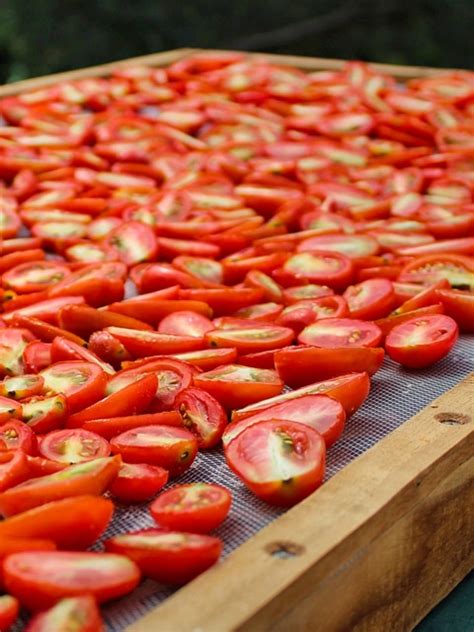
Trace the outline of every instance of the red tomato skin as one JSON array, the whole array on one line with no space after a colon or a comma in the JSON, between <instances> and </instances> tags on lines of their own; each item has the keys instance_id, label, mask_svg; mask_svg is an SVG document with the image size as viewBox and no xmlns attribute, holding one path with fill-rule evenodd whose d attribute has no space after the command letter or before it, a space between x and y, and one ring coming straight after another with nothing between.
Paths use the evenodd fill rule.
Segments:
<instances>
[{"instance_id":1,"label":"red tomato skin","mask_svg":"<svg viewBox=\"0 0 474 632\"><path fill-rule=\"evenodd\" d=\"M164 412L144 413L146 414L100 419L95 419L84 422L82 429L90 431L108 440L126 431L139 427L150 425L183 426L183 422L181 416L176 411L162 411Z\"/></svg>"},{"instance_id":2,"label":"red tomato skin","mask_svg":"<svg viewBox=\"0 0 474 632\"><path fill-rule=\"evenodd\" d=\"M128 504L145 502L155 496L166 484L169 476L167 470L157 466L146 464L128 464L122 464L117 476L112 483L109 489L110 492L118 502Z\"/></svg>"},{"instance_id":3,"label":"red tomato skin","mask_svg":"<svg viewBox=\"0 0 474 632\"><path fill-rule=\"evenodd\" d=\"M444 308L445 313L456 321L463 332L471 333L474 332L474 293L451 290L437 289L436 296L441 302Z\"/></svg>"},{"instance_id":4,"label":"red tomato skin","mask_svg":"<svg viewBox=\"0 0 474 632\"><path fill-rule=\"evenodd\" d=\"M187 583L216 563L220 556L222 549L222 543L220 539L206 535L181 533L160 529L148 529L114 537L105 542L106 551L126 555L136 563L144 575L153 579L167 584L180 585ZM143 536L161 538L164 534L168 539L172 534L182 546L145 546L139 542Z\"/></svg>"},{"instance_id":5,"label":"red tomato skin","mask_svg":"<svg viewBox=\"0 0 474 632\"><path fill-rule=\"evenodd\" d=\"M213 330L214 326L211 320L201 314L189 311L178 311L163 318L158 327L158 332L166 334L186 336L190 336L198 338L202 338L206 333Z\"/></svg>"},{"instance_id":6,"label":"red tomato skin","mask_svg":"<svg viewBox=\"0 0 474 632\"><path fill-rule=\"evenodd\" d=\"M382 336L382 332L374 323L348 318L328 318L308 326L298 335L298 343L323 348L350 347L375 347L381 344Z\"/></svg>"},{"instance_id":7,"label":"red tomato skin","mask_svg":"<svg viewBox=\"0 0 474 632\"><path fill-rule=\"evenodd\" d=\"M10 595L0 595L0 630L7 632L10 627L15 622L17 618L19 613L19 609L20 605L18 600L14 597Z\"/></svg>"},{"instance_id":8,"label":"red tomato skin","mask_svg":"<svg viewBox=\"0 0 474 632\"><path fill-rule=\"evenodd\" d=\"M285 506L292 506L316 490L322 482L325 469L325 442L319 433L311 427L295 422L271 419L267 421L261 421L248 427L226 446L224 452L226 461L231 469L257 497L272 505ZM291 437L291 448L282 446L282 450L293 450L299 462L299 472L285 480L286 470L276 471L273 478L262 480L257 469L266 459L272 460L272 448L265 444L265 440L268 435L273 435L282 441L281 436ZM307 459L303 470L303 459L306 453Z\"/></svg>"},{"instance_id":9,"label":"red tomato skin","mask_svg":"<svg viewBox=\"0 0 474 632\"><path fill-rule=\"evenodd\" d=\"M429 366L446 356L455 344L458 337L459 328L455 320L445 315L429 315L408 320L392 329L385 340L385 348L391 359L408 368L417 369ZM437 337L430 339L431 330L427 330L427 337L421 340L416 340L411 343L410 337L417 328L430 327L433 331L432 335Z\"/></svg>"},{"instance_id":10,"label":"red tomato skin","mask_svg":"<svg viewBox=\"0 0 474 632\"><path fill-rule=\"evenodd\" d=\"M22 422L14 420L11 420L1 426L0 427L0 452L7 450L20 450L26 454L35 455L37 452L38 444L36 435L27 425Z\"/></svg>"},{"instance_id":11,"label":"red tomato skin","mask_svg":"<svg viewBox=\"0 0 474 632\"><path fill-rule=\"evenodd\" d=\"M191 466L196 456L198 449L197 441L193 434L184 428L164 426L145 426L128 431L114 437L110 443L113 454L120 454L126 463L145 463L158 466L168 470L171 477L178 476Z\"/></svg>"},{"instance_id":12,"label":"red tomato skin","mask_svg":"<svg viewBox=\"0 0 474 632\"><path fill-rule=\"evenodd\" d=\"M104 629L99 611L97 607L96 601L91 595L81 595L81 596L66 598L60 601L49 610L38 614L32 618L25 629L25 632L52 632L54 626L58 632L69 629L73 629L77 632L103 632ZM58 624L62 628L56 628Z\"/></svg>"},{"instance_id":13,"label":"red tomato skin","mask_svg":"<svg viewBox=\"0 0 474 632\"><path fill-rule=\"evenodd\" d=\"M51 344L45 343L38 341L34 341L26 345L23 354L23 362L25 367L25 371L33 373L36 373L48 367L51 363Z\"/></svg>"},{"instance_id":14,"label":"red tomato skin","mask_svg":"<svg viewBox=\"0 0 474 632\"><path fill-rule=\"evenodd\" d=\"M81 428L79 429L62 429L50 432L45 436L40 439L38 447L39 454L47 459L68 465L76 463L81 463L103 457L107 457L110 453L110 447L107 441L102 437L93 432ZM72 455L69 451L68 447L72 447Z\"/></svg>"},{"instance_id":15,"label":"red tomato skin","mask_svg":"<svg viewBox=\"0 0 474 632\"><path fill-rule=\"evenodd\" d=\"M28 463L25 454L20 450L13 452L4 452L0 463L0 493L26 480L29 475Z\"/></svg>"},{"instance_id":16,"label":"red tomato skin","mask_svg":"<svg viewBox=\"0 0 474 632\"><path fill-rule=\"evenodd\" d=\"M4 589L3 578L3 562L6 557L14 553L27 551L46 550L53 551L57 549L55 543L50 540L44 539L37 539L16 537L12 537L3 538L0 544L0 589Z\"/></svg>"},{"instance_id":17,"label":"red tomato skin","mask_svg":"<svg viewBox=\"0 0 474 632\"><path fill-rule=\"evenodd\" d=\"M188 428L197 438L199 449L207 449L215 447L219 443L227 423L227 416L224 409L218 401L211 395L205 391L191 387L181 391L176 398L174 404L175 408L182 417L184 427Z\"/></svg>"},{"instance_id":18,"label":"red tomato skin","mask_svg":"<svg viewBox=\"0 0 474 632\"><path fill-rule=\"evenodd\" d=\"M14 400L8 397L0 396L0 423L8 422L10 419L22 417L22 405Z\"/></svg>"},{"instance_id":19,"label":"red tomato skin","mask_svg":"<svg viewBox=\"0 0 474 632\"><path fill-rule=\"evenodd\" d=\"M86 592L94 596L99 603L120 597L132 591L139 583L140 573L136 564L122 556L109 557L107 553L71 552L60 551L52 552L38 551L34 553L27 552L14 554L5 559L4 565L5 583L7 588L28 610L36 611L51 607L63 598L79 596ZM83 568L87 561L90 571L87 575L83 574L76 579L74 575L74 563ZM104 561L116 566L106 578L98 570Z\"/></svg>"},{"instance_id":20,"label":"red tomato skin","mask_svg":"<svg viewBox=\"0 0 474 632\"><path fill-rule=\"evenodd\" d=\"M59 362L42 371L41 375L45 381L45 385L49 392L57 394L63 393L66 398L68 406L68 411L72 414L93 404L103 396L107 380L107 375L103 369L96 364L75 360L68 362ZM55 378L64 379L71 375L72 388L67 388L67 390L55 390L53 387ZM78 382L78 387L74 386L75 380L74 376L81 376ZM82 381L85 376L86 382ZM50 386L49 379L52 383Z\"/></svg>"},{"instance_id":21,"label":"red tomato skin","mask_svg":"<svg viewBox=\"0 0 474 632\"><path fill-rule=\"evenodd\" d=\"M177 485L162 493L150 506L150 512L153 518L160 527L178 531L206 534L217 528L225 519L229 512L232 500L230 492L225 488L216 484L202 483L192 483L184 485ZM195 495L203 498L202 505Z\"/></svg>"},{"instance_id":22,"label":"red tomato skin","mask_svg":"<svg viewBox=\"0 0 474 632\"><path fill-rule=\"evenodd\" d=\"M52 502L32 509L7 519L0 523L0 540L11 538L47 539L53 541L59 549L79 550L85 549L92 545L105 530L113 515L113 503L109 500L104 498L85 495Z\"/></svg>"},{"instance_id":23,"label":"red tomato skin","mask_svg":"<svg viewBox=\"0 0 474 632\"><path fill-rule=\"evenodd\" d=\"M317 380L325 380L351 372L366 372L370 375L374 374L380 367L384 358L384 349L376 347L363 347L322 349L309 346L300 346L275 352L275 366L282 380L291 387L297 387L306 385Z\"/></svg>"},{"instance_id":24,"label":"red tomato skin","mask_svg":"<svg viewBox=\"0 0 474 632\"><path fill-rule=\"evenodd\" d=\"M393 308L395 304L395 299L393 285L389 279L379 278L373 278L362 282L347 288L343 295L347 302L351 317L360 319L371 320L385 317Z\"/></svg>"}]
</instances>

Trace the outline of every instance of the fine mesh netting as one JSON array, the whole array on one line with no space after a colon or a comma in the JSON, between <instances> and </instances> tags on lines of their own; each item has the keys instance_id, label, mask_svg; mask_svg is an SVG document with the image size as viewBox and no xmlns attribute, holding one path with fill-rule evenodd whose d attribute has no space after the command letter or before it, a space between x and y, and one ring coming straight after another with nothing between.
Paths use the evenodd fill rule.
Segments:
<instances>
[{"instance_id":1,"label":"fine mesh netting","mask_svg":"<svg viewBox=\"0 0 474 632\"><path fill-rule=\"evenodd\" d=\"M372 387L368 400L348 422L343 436L328 452L326 480L358 456L367 450L444 392L454 386L474 370L474 340L472 336L461 336L453 351L444 359L432 367L421 371L411 371L405 370L388 359L384 363L383 367L372 380ZM231 472L226 465L221 450L215 450L197 458L191 469L179 479L180 483L203 481L221 483L233 492L233 504L229 517L215 533L223 539L225 556L282 513L283 509L273 508L260 501L249 492ZM108 632L119 632L165 600L175 590L147 580L132 594L104 608L103 612ZM130 507L118 507L112 524L104 538L128 531L154 526L146 505ZM14 628L14 632L20 632L24 626L20 624Z\"/></svg>"}]
</instances>

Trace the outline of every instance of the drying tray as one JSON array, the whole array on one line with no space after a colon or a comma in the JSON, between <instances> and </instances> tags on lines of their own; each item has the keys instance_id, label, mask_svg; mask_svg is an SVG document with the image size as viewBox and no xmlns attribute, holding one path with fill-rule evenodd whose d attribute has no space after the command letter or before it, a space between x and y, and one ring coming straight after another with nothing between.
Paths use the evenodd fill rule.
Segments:
<instances>
[{"instance_id":1,"label":"drying tray","mask_svg":"<svg viewBox=\"0 0 474 632\"><path fill-rule=\"evenodd\" d=\"M289 511L273 508L256 499L226 467L221 449L200 456L179 482L210 481L221 483L234 493L231 514L217 532L225 541L224 560L179 591L146 580L134 593L102 609L108 632L214 632L268 630L273 632L367 630L409 631L474 567L474 337L463 335L450 355L423 373L405 370L388 359L373 379L369 399L348 422L343 437L329 450L325 485ZM181 49L101 66L23 81L0 87L0 98L70 79L105 75L120 64L164 66L197 51ZM105 537L153 525L146 506L118 507L113 522ZM306 70L340 69L345 62L339 60L273 55L249 54ZM441 73L441 69L373 64L377 69L389 72L400 80ZM24 627L21 623L12 629L18 632Z\"/></svg>"}]
</instances>

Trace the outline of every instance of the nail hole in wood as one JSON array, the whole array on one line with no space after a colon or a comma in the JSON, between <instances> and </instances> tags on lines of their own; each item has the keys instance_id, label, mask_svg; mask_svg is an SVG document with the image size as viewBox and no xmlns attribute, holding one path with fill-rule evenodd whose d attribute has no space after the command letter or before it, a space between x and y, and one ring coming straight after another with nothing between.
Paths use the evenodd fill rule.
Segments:
<instances>
[{"instance_id":1,"label":"nail hole in wood","mask_svg":"<svg viewBox=\"0 0 474 632\"><path fill-rule=\"evenodd\" d=\"M467 415L459 413L451 413L439 413L435 415L435 419L439 422L443 424L450 425L463 425L470 422L471 418Z\"/></svg>"},{"instance_id":2,"label":"nail hole in wood","mask_svg":"<svg viewBox=\"0 0 474 632\"><path fill-rule=\"evenodd\" d=\"M265 551L273 557L276 557L280 559L289 559L301 555L305 551L304 547L295 543L287 541L280 541L271 543L265 546Z\"/></svg>"}]
</instances>

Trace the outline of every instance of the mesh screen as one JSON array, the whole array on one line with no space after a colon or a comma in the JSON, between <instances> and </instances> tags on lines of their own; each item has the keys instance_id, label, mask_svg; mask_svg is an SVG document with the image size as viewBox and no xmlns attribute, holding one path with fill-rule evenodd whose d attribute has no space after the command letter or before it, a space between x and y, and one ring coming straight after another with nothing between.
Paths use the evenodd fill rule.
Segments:
<instances>
[{"instance_id":1,"label":"mesh screen","mask_svg":"<svg viewBox=\"0 0 474 632\"><path fill-rule=\"evenodd\" d=\"M349 421L343 436L328 452L326 479L329 478L355 458L363 453L441 394L455 385L474 370L474 350L473 337L461 336L454 350L444 359L431 368L418 372L405 370L387 359L383 367L372 380L372 388L368 400ZM221 450L216 450L196 459L192 468L179 481L185 483L201 481L217 482L232 490L233 503L230 515L216 533L225 540L225 556L281 514L285 510L270 507L253 496L227 468ZM119 632L165 600L174 590L147 580L131 595L103 608L107 632ZM131 507L118 507L114 520L105 537L154 525L147 511L147 505ZM20 624L14 628L14 632L20 632L24 626Z\"/></svg>"}]
</instances>

